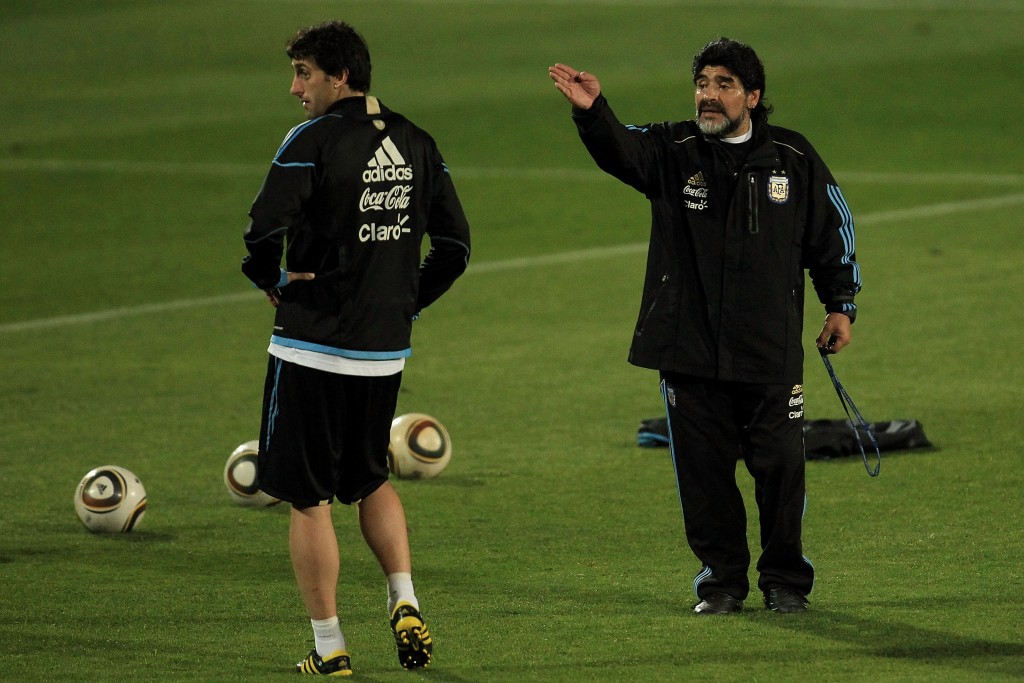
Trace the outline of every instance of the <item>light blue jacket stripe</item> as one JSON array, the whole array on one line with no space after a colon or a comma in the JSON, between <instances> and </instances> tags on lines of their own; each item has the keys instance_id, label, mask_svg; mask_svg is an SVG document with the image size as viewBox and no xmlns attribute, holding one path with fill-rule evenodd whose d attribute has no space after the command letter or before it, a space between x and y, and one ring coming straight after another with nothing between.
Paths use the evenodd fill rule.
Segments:
<instances>
[{"instance_id":1,"label":"light blue jacket stripe","mask_svg":"<svg viewBox=\"0 0 1024 683\"><path fill-rule=\"evenodd\" d=\"M841 263L853 266L853 277L855 284L859 287L861 283L859 264L852 260L855 253L855 235L853 218L845 199L838 186L827 184L827 191L829 198L841 216L842 222L839 229L844 245L845 250Z\"/></svg>"},{"instance_id":2,"label":"light blue jacket stripe","mask_svg":"<svg viewBox=\"0 0 1024 683\"><path fill-rule=\"evenodd\" d=\"M270 342L281 346L311 351L356 360L395 360L411 356L411 348L394 351L363 351L343 349L320 344L273 335Z\"/></svg>"},{"instance_id":3,"label":"light blue jacket stripe","mask_svg":"<svg viewBox=\"0 0 1024 683\"><path fill-rule=\"evenodd\" d=\"M321 116L298 125L292 128L286 135L284 140L276 153L275 154L274 159L275 163L286 148L297 136L301 131L325 117ZM329 114L325 116L338 116L335 114ZM291 165L293 164L278 164L284 166ZM307 164L311 166L314 164Z\"/></svg>"},{"instance_id":4,"label":"light blue jacket stripe","mask_svg":"<svg viewBox=\"0 0 1024 683\"><path fill-rule=\"evenodd\" d=\"M314 120L307 121L292 128L286 135L282 143L274 156L274 161L275 163L285 149L296 136L300 132L317 120L318 119L312 119Z\"/></svg>"}]
</instances>

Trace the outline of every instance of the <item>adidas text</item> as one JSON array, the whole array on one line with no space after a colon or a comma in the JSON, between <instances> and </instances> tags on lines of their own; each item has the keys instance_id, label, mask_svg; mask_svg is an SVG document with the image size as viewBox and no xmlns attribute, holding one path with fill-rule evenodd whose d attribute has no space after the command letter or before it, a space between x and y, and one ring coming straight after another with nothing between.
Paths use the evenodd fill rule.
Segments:
<instances>
[{"instance_id":1,"label":"adidas text","mask_svg":"<svg viewBox=\"0 0 1024 683\"><path fill-rule=\"evenodd\" d=\"M369 168L363 172L362 178L364 182L403 181L410 181L413 177L412 169L409 167L403 167L390 166L382 168L380 167Z\"/></svg>"}]
</instances>

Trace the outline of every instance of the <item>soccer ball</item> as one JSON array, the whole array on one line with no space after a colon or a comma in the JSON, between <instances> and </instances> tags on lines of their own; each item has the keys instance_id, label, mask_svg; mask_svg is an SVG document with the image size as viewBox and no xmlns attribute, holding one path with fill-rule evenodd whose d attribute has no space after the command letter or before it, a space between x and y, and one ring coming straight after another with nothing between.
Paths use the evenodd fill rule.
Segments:
<instances>
[{"instance_id":1,"label":"soccer ball","mask_svg":"<svg viewBox=\"0 0 1024 683\"><path fill-rule=\"evenodd\" d=\"M396 417L392 422L388 455L388 462L391 472L401 479L435 478L445 469L451 457L451 441L447 430L436 418L420 413L410 413Z\"/></svg>"},{"instance_id":2,"label":"soccer ball","mask_svg":"<svg viewBox=\"0 0 1024 683\"><path fill-rule=\"evenodd\" d=\"M224 468L223 475L225 485L234 502L245 507L265 507L277 504L280 500L260 490L256 484L258 449L258 441L254 440L239 445L228 457Z\"/></svg>"},{"instance_id":3,"label":"soccer ball","mask_svg":"<svg viewBox=\"0 0 1024 683\"><path fill-rule=\"evenodd\" d=\"M129 470L119 466L108 465L93 469L86 474L79 483L75 493L74 504L77 515L83 524L92 532L113 533L127 533L138 527L147 508L147 496L145 488L138 477Z\"/></svg>"}]
</instances>

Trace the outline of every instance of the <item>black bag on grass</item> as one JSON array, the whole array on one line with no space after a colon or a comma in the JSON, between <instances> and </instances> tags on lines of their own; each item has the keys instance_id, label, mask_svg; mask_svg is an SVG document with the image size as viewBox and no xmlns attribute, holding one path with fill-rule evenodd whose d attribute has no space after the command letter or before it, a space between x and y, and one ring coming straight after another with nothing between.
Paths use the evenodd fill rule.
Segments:
<instances>
[{"instance_id":1,"label":"black bag on grass","mask_svg":"<svg viewBox=\"0 0 1024 683\"><path fill-rule=\"evenodd\" d=\"M805 456L807 460L828 459L848 456L860 453L852 426L848 420L819 419L806 421L804 427ZM926 436L920 422L916 420L895 420L884 422L867 423L874 436L881 452L926 448L931 448L932 444ZM643 420L638 430L637 441L640 447L669 446L667 419L660 417Z\"/></svg>"},{"instance_id":2,"label":"black bag on grass","mask_svg":"<svg viewBox=\"0 0 1024 683\"><path fill-rule=\"evenodd\" d=\"M861 453L850 421L841 419L836 420L820 419L806 421L804 427L805 457L809 460L843 457ZM920 422L916 420L893 420L885 422L872 422L867 424L875 438L880 452L926 448L931 448L932 444L926 436Z\"/></svg>"}]
</instances>

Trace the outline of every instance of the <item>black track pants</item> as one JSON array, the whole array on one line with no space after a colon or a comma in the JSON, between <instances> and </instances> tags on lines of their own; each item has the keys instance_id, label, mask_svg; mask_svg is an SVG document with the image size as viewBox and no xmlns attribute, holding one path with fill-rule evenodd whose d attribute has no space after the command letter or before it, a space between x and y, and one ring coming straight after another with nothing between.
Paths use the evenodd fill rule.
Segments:
<instances>
[{"instance_id":1,"label":"black track pants","mask_svg":"<svg viewBox=\"0 0 1024 683\"><path fill-rule=\"evenodd\" d=\"M748 572L750 557L747 541L747 516L737 480L737 462L742 459L754 480L759 519L761 555L756 567L759 573L758 587L762 592L777 587L791 587L807 595L813 586L813 568L802 552L801 527L806 498L803 441L803 393L800 385L726 383L662 372L662 387L666 404L673 457L688 543L703 566L693 585L699 599L720 591L744 600L749 592Z\"/></svg>"}]
</instances>

